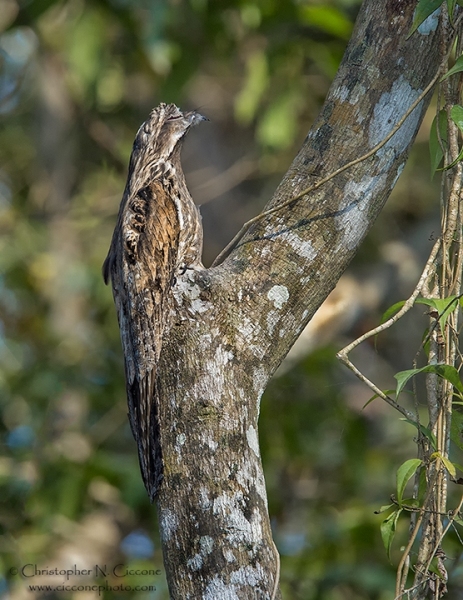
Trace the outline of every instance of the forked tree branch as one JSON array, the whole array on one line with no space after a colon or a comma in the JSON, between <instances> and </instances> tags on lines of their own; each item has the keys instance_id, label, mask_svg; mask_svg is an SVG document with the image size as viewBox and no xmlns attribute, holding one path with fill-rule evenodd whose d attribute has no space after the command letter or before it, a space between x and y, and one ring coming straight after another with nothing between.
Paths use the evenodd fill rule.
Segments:
<instances>
[{"instance_id":1,"label":"forked tree branch","mask_svg":"<svg viewBox=\"0 0 463 600\"><path fill-rule=\"evenodd\" d=\"M431 96L425 92L435 81L439 60L435 20L407 39L413 16L413 3L364 1L345 56L320 114L266 210L266 214L255 219L240 242L220 265L205 271L188 271L177 281L175 318L161 357L159 387L161 396L160 419L165 477L157 500L167 578L172 599L234 599L241 598L272 599L278 582L277 564L272 538L258 440L259 403L267 383L305 325L335 285L383 207L404 166ZM416 106L399 126L400 119L415 102Z\"/></svg>"}]
</instances>

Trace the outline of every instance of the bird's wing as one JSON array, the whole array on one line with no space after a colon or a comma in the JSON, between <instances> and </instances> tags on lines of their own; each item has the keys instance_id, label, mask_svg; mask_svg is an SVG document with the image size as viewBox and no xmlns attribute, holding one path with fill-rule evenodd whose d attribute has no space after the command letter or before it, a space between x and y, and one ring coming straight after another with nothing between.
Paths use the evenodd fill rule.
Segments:
<instances>
[{"instance_id":1,"label":"bird's wing","mask_svg":"<svg viewBox=\"0 0 463 600\"><path fill-rule=\"evenodd\" d=\"M113 281L120 288L115 294L125 360L129 416L131 427L138 446L140 465L144 482L152 501L162 478L162 459L159 437L158 414L156 394L156 372L162 345L162 338L169 312L170 290L173 284L178 247L179 231L179 220L172 197L159 181L154 181L137 192L128 203L127 209L122 224L122 238L121 277L117 283Z\"/></svg>"}]
</instances>

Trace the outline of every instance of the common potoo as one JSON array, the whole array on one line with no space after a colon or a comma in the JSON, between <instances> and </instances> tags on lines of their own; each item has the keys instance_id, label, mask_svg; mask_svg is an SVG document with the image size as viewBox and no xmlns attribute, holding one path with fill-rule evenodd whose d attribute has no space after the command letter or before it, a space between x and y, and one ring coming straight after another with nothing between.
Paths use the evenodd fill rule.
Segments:
<instances>
[{"instance_id":1,"label":"common potoo","mask_svg":"<svg viewBox=\"0 0 463 600\"><path fill-rule=\"evenodd\" d=\"M106 283L111 279L124 353L129 418L133 434L138 446L139 461L143 480L151 500L155 497L162 478L162 455L159 437L157 384L157 368L163 344L163 336L168 326L172 290L178 276L191 268L201 268L202 228L199 213L187 188L180 160L182 141L189 128L206 118L196 112L182 112L173 104L162 104L153 110L137 132L130 160L128 177L108 255L103 266L103 275Z\"/></svg>"}]
</instances>

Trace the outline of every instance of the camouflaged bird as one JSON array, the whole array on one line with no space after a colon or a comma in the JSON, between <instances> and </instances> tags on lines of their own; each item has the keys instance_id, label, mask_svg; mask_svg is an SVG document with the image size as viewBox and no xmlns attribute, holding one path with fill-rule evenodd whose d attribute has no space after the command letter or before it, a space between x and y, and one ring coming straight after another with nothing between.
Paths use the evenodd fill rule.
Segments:
<instances>
[{"instance_id":1,"label":"camouflaged bird","mask_svg":"<svg viewBox=\"0 0 463 600\"><path fill-rule=\"evenodd\" d=\"M162 479L162 455L159 438L157 387L157 366L162 348L163 335L168 325L169 306L172 299L172 289L178 276L191 268L201 268L202 228L199 212L187 188L180 160L182 142L190 127L206 119L197 112L182 112L173 104L163 104L153 110L137 132L130 160L128 177L108 255L103 266L103 274L106 284L111 278L124 354L129 418L133 434L138 446L139 462L144 483L152 502Z\"/></svg>"}]
</instances>

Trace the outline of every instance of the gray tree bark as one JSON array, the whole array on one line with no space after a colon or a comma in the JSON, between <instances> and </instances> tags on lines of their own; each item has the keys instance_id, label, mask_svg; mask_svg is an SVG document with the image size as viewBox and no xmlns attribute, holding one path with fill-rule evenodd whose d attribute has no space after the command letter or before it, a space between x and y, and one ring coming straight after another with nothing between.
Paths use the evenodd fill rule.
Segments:
<instances>
[{"instance_id":1,"label":"gray tree bark","mask_svg":"<svg viewBox=\"0 0 463 600\"><path fill-rule=\"evenodd\" d=\"M160 367L161 406L160 416L165 477L157 500L166 574L172 599L271 599L278 591L276 552L272 540L258 439L259 401L270 378L300 333L342 274L386 201L401 172L430 99L429 93L395 134L378 152L328 181L316 191L256 223L221 265L199 273L186 272L176 285L175 323L165 344ZM439 63L439 20L431 16L408 40L415 2L365 0L341 65L322 110L267 209L286 202L327 175L376 146L387 135L436 74Z\"/></svg>"}]
</instances>

